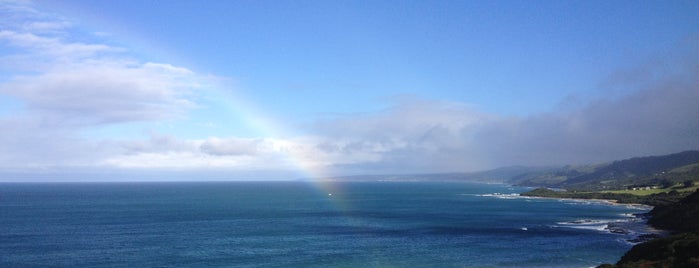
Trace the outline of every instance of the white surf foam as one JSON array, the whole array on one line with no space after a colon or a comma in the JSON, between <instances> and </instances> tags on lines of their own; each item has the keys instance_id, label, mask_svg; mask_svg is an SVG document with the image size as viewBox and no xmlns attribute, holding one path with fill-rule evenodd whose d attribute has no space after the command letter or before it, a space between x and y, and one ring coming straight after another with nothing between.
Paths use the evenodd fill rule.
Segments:
<instances>
[{"instance_id":1,"label":"white surf foam","mask_svg":"<svg viewBox=\"0 0 699 268\"><path fill-rule=\"evenodd\" d=\"M521 196L520 194L514 193L509 194L501 193L493 193L491 194L478 194L475 196L487 197L491 197L503 199L515 199L524 198L528 198L530 197Z\"/></svg>"}]
</instances>

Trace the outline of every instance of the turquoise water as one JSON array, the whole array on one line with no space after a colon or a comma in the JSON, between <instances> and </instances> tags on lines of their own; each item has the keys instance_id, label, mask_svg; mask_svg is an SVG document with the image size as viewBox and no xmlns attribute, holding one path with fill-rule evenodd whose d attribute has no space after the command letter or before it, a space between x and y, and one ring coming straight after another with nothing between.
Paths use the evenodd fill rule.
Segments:
<instances>
[{"instance_id":1,"label":"turquoise water","mask_svg":"<svg viewBox=\"0 0 699 268\"><path fill-rule=\"evenodd\" d=\"M169 183L114 183L0 184L0 267L31 266L93 267L98 266L143 267L413 267L590 267L605 262L615 262L633 245L625 241L635 235L612 234L603 228L610 222L625 223L632 219L627 214L645 212L636 208L599 203L523 198L509 194L522 192L526 189L500 185L460 183L394 182L337 183L333 193L325 192L306 182L173 182Z\"/></svg>"}]
</instances>

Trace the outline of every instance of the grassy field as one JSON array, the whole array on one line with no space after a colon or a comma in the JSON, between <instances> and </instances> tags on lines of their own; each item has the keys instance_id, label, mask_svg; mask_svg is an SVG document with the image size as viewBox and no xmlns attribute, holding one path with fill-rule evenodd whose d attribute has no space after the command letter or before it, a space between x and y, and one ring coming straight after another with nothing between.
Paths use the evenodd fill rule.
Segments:
<instances>
[{"instance_id":1,"label":"grassy field","mask_svg":"<svg viewBox=\"0 0 699 268\"><path fill-rule=\"evenodd\" d=\"M699 188L699 184L698 186L695 182L695 185L691 187L685 188L681 185L677 185L669 188L660 189L638 190L621 190L607 191L603 191L601 192L608 193L632 194L635 195L644 196L654 194L666 192L671 192L669 191L675 190L679 192L691 192L695 191Z\"/></svg>"}]
</instances>

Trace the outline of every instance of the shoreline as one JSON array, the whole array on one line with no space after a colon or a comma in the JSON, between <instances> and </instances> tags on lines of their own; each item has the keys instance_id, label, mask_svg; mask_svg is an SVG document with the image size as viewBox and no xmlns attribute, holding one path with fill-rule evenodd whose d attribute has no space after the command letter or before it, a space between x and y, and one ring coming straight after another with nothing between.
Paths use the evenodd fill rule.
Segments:
<instances>
[{"instance_id":1,"label":"shoreline","mask_svg":"<svg viewBox=\"0 0 699 268\"><path fill-rule=\"evenodd\" d=\"M647 195L635 195L626 193L559 191L546 188L531 189L518 194L524 198L549 199L572 202L594 203L615 206L623 205L628 208L645 210L645 213L630 213L633 218L630 222L624 223L608 221L602 230L623 235L634 235L634 238L625 240L633 246L621 256L615 264L604 263L597 266L606 268L625 267L699 267L699 255L695 249L699 242L699 200L699 190L687 191L675 191L655 193ZM572 225L578 223L585 224L585 220L577 222L573 221Z\"/></svg>"},{"instance_id":2,"label":"shoreline","mask_svg":"<svg viewBox=\"0 0 699 268\"><path fill-rule=\"evenodd\" d=\"M620 202L616 199L591 198L577 197L554 196L536 195L531 195L525 194L533 191L531 190L525 192L519 193L515 193L517 196L527 198L549 199L558 200L562 200L580 202L596 202L610 205L619 206L625 206L645 210L651 210L655 208L655 206L647 204L639 203L628 203ZM504 197L508 196L512 196L512 194L507 194L496 193L492 194L487 195ZM512 185L511 186L518 187L520 186Z\"/></svg>"},{"instance_id":3,"label":"shoreline","mask_svg":"<svg viewBox=\"0 0 699 268\"><path fill-rule=\"evenodd\" d=\"M554 197L538 197L536 198L548 199L565 200L569 200L579 202L594 202L606 204L616 206L625 206L630 208L647 210L649 211L656 207L655 206L638 203L621 203L617 200L613 199L603 199L593 198L589 199L581 198Z\"/></svg>"},{"instance_id":4,"label":"shoreline","mask_svg":"<svg viewBox=\"0 0 699 268\"><path fill-rule=\"evenodd\" d=\"M573 197L558 197L527 195L522 195L520 192L519 196L526 198L545 199L561 201L568 201L584 203L594 203L612 206L622 206L631 209L645 211L637 213L630 213L629 220L612 221L606 222L604 230L612 234L634 236L624 240L634 246L635 245L658 238L666 237L670 235L670 231L656 228L648 223L649 219L653 216L649 214L655 207L650 205L638 203L621 203L617 200L613 199L587 198Z\"/></svg>"},{"instance_id":5,"label":"shoreline","mask_svg":"<svg viewBox=\"0 0 699 268\"><path fill-rule=\"evenodd\" d=\"M538 188L520 193L521 196L548 198L574 199L589 200L600 200L600 202L605 202L613 204L626 205L646 208L651 209L658 206L668 205L674 203L687 196L692 193L681 193L676 191L668 193L659 193L647 195L636 195L625 193L615 193L595 191L578 192L576 191L559 191L546 188Z\"/></svg>"}]
</instances>

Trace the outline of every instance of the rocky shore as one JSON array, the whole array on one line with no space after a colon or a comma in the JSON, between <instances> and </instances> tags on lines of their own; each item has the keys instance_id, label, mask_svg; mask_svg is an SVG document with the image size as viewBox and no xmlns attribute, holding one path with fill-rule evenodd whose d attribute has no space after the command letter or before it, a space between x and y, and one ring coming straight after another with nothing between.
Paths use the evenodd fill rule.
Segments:
<instances>
[{"instance_id":1,"label":"rocky shore","mask_svg":"<svg viewBox=\"0 0 699 268\"><path fill-rule=\"evenodd\" d=\"M606 199L611 200L615 203L636 203L653 206L652 210L648 213L634 214L638 221L649 226L648 231L639 231L634 229L639 227L629 226L635 221L609 223L606 229L613 233L624 234L639 233L637 237L628 241L632 243L638 243L631 249L615 264L603 264L597 267L606 268L621 267L625 268L640 267L694 267L699 268L699 190L685 196L671 195L667 194L644 196L633 196L594 192L579 193L575 192L557 191L541 188L520 194L524 196L556 198L587 199Z\"/></svg>"},{"instance_id":2,"label":"rocky shore","mask_svg":"<svg viewBox=\"0 0 699 268\"><path fill-rule=\"evenodd\" d=\"M631 249L615 264L605 264L598 266L604 268L625 267L699 267L699 191L698 191L675 203L656 207L647 214L648 224L656 228L666 230L670 235L659 235L639 236L639 243Z\"/></svg>"}]
</instances>

